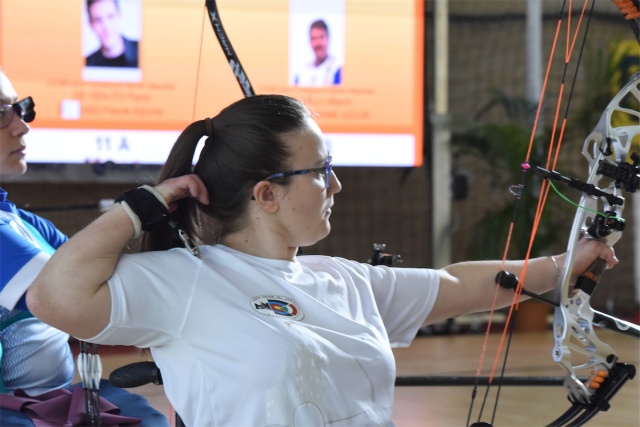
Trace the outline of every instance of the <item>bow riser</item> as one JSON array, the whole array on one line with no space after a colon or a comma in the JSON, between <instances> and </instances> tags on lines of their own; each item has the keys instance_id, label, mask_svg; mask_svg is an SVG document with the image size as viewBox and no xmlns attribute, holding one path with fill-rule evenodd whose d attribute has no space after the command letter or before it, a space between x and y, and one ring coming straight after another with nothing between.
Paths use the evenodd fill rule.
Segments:
<instances>
[{"instance_id":1,"label":"bow riser","mask_svg":"<svg viewBox=\"0 0 640 427\"><path fill-rule=\"evenodd\" d=\"M590 227L597 221L603 222L602 215L595 212L606 212L607 217L614 218L618 227L607 231L604 235L596 236L611 247L620 239L624 225L621 218L625 200L618 194L629 185L608 177L605 189L598 185L603 179L602 172L602 164L611 165L616 168L626 160L630 153L633 138L640 134L640 125L629 125L613 126L613 116L621 114L636 118L640 124L640 112L630 110L622 104L629 97L634 98L636 103L640 103L640 73L637 73L620 91L611 101L603 113L597 125L585 141L582 152L589 164L588 183L597 186L607 193L617 196L614 203L604 197L599 197L583 194L580 201L580 207L576 213L569 240L568 249L565 265L556 285L555 297L560 303L554 313L554 328L555 346L553 350L553 359L566 371L565 386L572 401L589 405L597 389L588 385L595 376L601 376L603 372L608 373L619 358L612 348L598 339L592 326L594 311L590 305L590 298L596 283L589 289L579 289L571 280L571 273L573 269L574 251L579 239L589 234ZM579 380L576 370L589 369L593 370L586 384Z\"/></svg>"},{"instance_id":2,"label":"bow riser","mask_svg":"<svg viewBox=\"0 0 640 427\"><path fill-rule=\"evenodd\" d=\"M585 210L581 209L577 213L571 234L570 241L575 242L569 249L563 271L560 278L564 277L563 285L556 288L555 300L562 303L554 310L554 335L556 344L552 353L554 362L558 363L564 370L566 374L564 385L571 399L583 403L588 403L595 390L587 388L578 376L575 370L589 368L609 371L617 359L617 355L611 347L599 340L592 326L594 312L589 304L590 295L582 290L575 289L571 282L571 272L573 268L573 251L579 239L586 235L586 219L590 217ZM588 358L587 362L575 363L576 353ZM581 206L590 202L596 203L592 197L582 197Z\"/></svg>"}]
</instances>

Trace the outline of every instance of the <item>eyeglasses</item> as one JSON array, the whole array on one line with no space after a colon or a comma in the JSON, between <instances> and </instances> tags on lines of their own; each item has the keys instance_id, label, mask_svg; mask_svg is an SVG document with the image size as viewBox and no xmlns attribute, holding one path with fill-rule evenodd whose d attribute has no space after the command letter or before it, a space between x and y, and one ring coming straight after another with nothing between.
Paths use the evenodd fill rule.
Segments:
<instances>
[{"instance_id":1,"label":"eyeglasses","mask_svg":"<svg viewBox=\"0 0 640 427\"><path fill-rule=\"evenodd\" d=\"M289 176L306 174L318 172L324 172L324 176L325 190L329 187L332 170L332 157L329 155L326 160L324 165L321 167L292 171L277 173L273 174L269 176L264 179L266 181L279 178L284 178Z\"/></svg>"},{"instance_id":2,"label":"eyeglasses","mask_svg":"<svg viewBox=\"0 0 640 427\"><path fill-rule=\"evenodd\" d=\"M34 119L36 114L34 108L35 104L31 96L11 104L0 104L0 129L8 127L11 123L15 114L16 114L25 122L32 122Z\"/></svg>"}]
</instances>

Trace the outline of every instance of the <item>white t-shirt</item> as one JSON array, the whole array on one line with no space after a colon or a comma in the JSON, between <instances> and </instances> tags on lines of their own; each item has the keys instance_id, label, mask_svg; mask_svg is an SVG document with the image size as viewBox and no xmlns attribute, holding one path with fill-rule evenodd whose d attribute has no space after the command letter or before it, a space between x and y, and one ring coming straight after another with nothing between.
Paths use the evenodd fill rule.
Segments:
<instances>
[{"instance_id":1,"label":"white t-shirt","mask_svg":"<svg viewBox=\"0 0 640 427\"><path fill-rule=\"evenodd\" d=\"M391 347L409 345L435 302L439 284L434 270L378 267L326 256L301 256L294 262L253 257L221 245L200 247L203 256L199 260L184 249L123 255L109 284L113 301L110 325L90 342L150 347L155 361L161 370L166 393L172 405L188 426L305 426L390 425L395 375L395 363Z\"/></svg>"}]
</instances>

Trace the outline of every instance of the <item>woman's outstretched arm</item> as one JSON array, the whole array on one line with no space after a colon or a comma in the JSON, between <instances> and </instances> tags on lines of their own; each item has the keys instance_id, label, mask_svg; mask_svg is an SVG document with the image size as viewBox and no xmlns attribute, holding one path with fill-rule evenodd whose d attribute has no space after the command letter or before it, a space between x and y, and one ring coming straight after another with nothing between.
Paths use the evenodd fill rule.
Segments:
<instances>
[{"instance_id":1,"label":"woman's outstretched arm","mask_svg":"<svg viewBox=\"0 0 640 427\"><path fill-rule=\"evenodd\" d=\"M495 281L496 276L503 268L502 261L472 261L453 264L438 270L440 278L440 287L434 308L428 317L425 324L429 324L468 313L484 311L489 311L492 307L497 285ZM564 265L566 254L562 254L554 257L549 256L531 259L528 263L524 286L527 290L539 294L549 291L554 287L559 273ZM605 244L589 238L584 238L577 244L572 274L572 280L576 280L579 275L585 272L594 261L599 258L604 259L609 267L613 267L618 261L615 256L613 249ZM496 308L504 307L511 304L514 294L513 290L500 288L496 298ZM506 261L503 269L521 278L524 266L524 261ZM529 298L523 296L521 300Z\"/></svg>"}]
</instances>

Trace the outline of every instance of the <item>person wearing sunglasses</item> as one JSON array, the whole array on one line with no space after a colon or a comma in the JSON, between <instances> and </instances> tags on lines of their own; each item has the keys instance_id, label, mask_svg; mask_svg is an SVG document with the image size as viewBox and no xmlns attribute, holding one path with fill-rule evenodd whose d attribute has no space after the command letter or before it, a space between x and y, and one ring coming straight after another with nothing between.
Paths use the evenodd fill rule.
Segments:
<instances>
[{"instance_id":1,"label":"person wearing sunglasses","mask_svg":"<svg viewBox=\"0 0 640 427\"><path fill-rule=\"evenodd\" d=\"M68 239L52 223L32 213L19 209L7 199L7 192L0 187L0 368L0 393L11 393L20 388L33 396L70 385L74 375L73 357L68 343L69 335L48 325L33 317L27 310L24 294L27 288L55 249ZM35 117L34 103L31 97L18 101L18 96L10 80L0 68L0 184L25 173L27 169L25 136L30 130L29 124Z\"/></svg>"},{"instance_id":2,"label":"person wearing sunglasses","mask_svg":"<svg viewBox=\"0 0 640 427\"><path fill-rule=\"evenodd\" d=\"M69 342L69 334L42 322L30 313L26 304L25 292L50 256L69 239L49 221L30 212L19 208L7 199L8 193L0 187L0 391L0 425L31 425L50 421L58 423L63 409L71 402L73 389L82 387L81 383L72 384L75 372L75 364ZM31 128L27 125L35 119L35 104L31 96L19 101L15 89L6 74L0 68L0 184L25 173L27 169L25 137ZM115 423L113 407L118 410L117 421L128 422L142 421L144 425L168 427L169 421L142 397L112 386L103 379L100 384L100 399L109 401L107 419ZM51 399L36 410L23 400L23 393L42 400ZM80 409L75 405L69 405L69 415ZM56 406L48 402L58 401Z\"/></svg>"},{"instance_id":3,"label":"person wearing sunglasses","mask_svg":"<svg viewBox=\"0 0 640 427\"><path fill-rule=\"evenodd\" d=\"M299 101L282 95L256 95L234 102L214 117L192 122L178 137L155 186L144 186L120 194L114 207L78 233L56 252L28 291L27 302L35 314L48 323L90 342L148 347L161 372L167 397L187 426L295 426L391 426L395 370L392 347L409 345L421 327L464 313L490 309L493 303L496 274L503 266L501 261L459 263L440 269L376 266L336 257L317 255L298 255L298 248L313 245L328 235L335 198L342 190L322 133L309 110ZM551 288L566 258L564 254L528 261L528 289L541 293ZM583 240L576 250L575 271L583 272L598 256L615 265L614 251L599 242ZM123 253L131 239L142 235L142 253ZM511 290L500 290L496 303L505 307L512 299ZM508 261L504 267L515 274L522 273L523 261ZM202 138L204 142L198 158L193 159Z\"/></svg>"}]
</instances>

